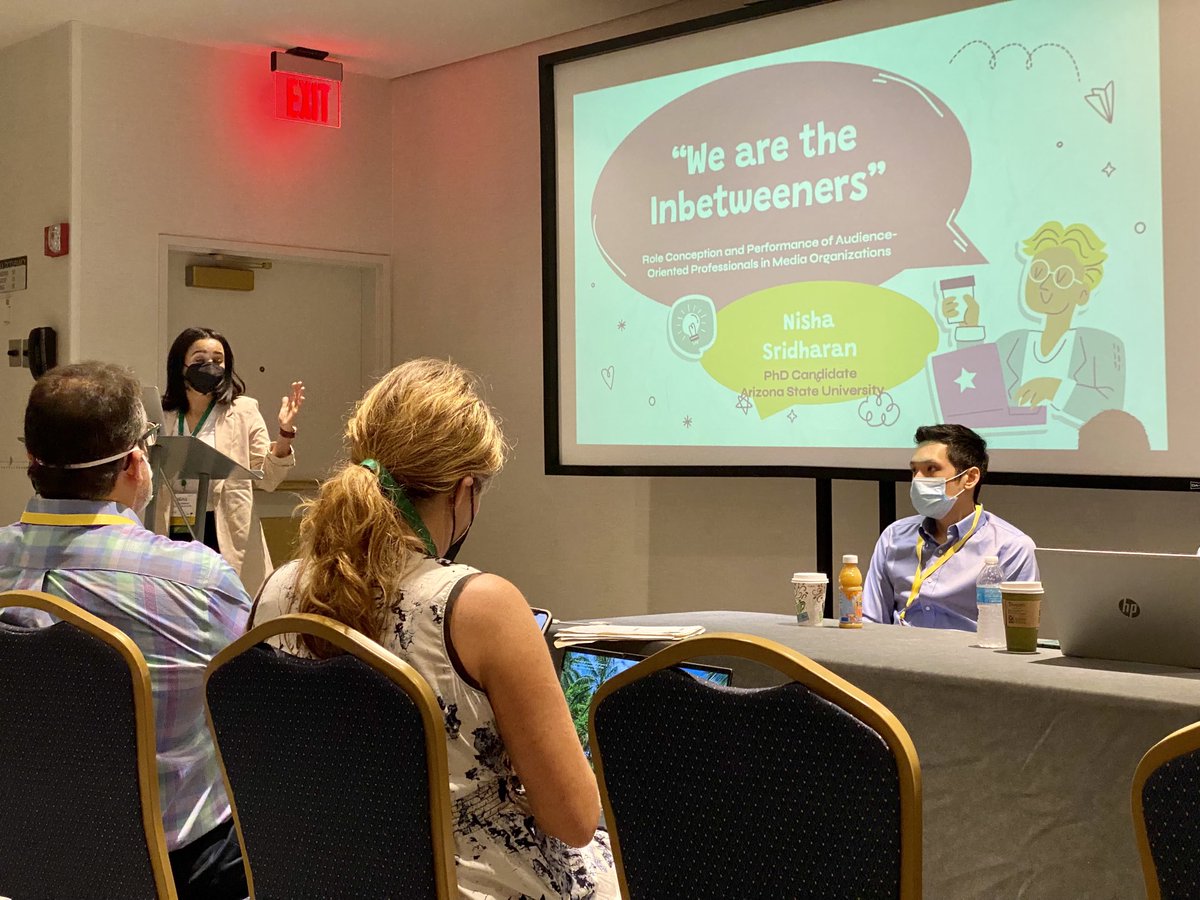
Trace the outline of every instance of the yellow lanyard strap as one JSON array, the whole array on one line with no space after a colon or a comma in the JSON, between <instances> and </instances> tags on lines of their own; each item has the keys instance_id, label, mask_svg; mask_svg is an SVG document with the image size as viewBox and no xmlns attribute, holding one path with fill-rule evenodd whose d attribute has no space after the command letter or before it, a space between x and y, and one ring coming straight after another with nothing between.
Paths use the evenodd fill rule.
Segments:
<instances>
[{"instance_id":1,"label":"yellow lanyard strap","mask_svg":"<svg viewBox=\"0 0 1200 900\"><path fill-rule=\"evenodd\" d=\"M59 526L125 525L130 525L134 524L131 520L123 516L115 514L74 514L44 513L25 511L21 514L20 522L24 524Z\"/></svg>"},{"instance_id":2,"label":"yellow lanyard strap","mask_svg":"<svg viewBox=\"0 0 1200 900\"><path fill-rule=\"evenodd\" d=\"M924 581L933 574L962 548L977 529L983 509L982 505L976 505L973 520L970 528L943 556L939 558L927 569L923 570L922 566L924 538L919 536L916 549L917 557L917 568L912 589L904 610L899 614L902 621L909 608L917 599Z\"/></svg>"}]
</instances>

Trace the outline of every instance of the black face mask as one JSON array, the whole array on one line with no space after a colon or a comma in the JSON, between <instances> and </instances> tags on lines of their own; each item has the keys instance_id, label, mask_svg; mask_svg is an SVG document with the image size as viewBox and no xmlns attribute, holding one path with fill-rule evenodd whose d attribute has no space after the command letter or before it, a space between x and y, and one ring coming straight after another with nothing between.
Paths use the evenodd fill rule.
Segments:
<instances>
[{"instance_id":1,"label":"black face mask","mask_svg":"<svg viewBox=\"0 0 1200 900\"><path fill-rule=\"evenodd\" d=\"M213 362L198 362L187 367L184 376L186 382L197 392L203 394L210 394L224 381L225 371L223 367Z\"/></svg>"},{"instance_id":2,"label":"black face mask","mask_svg":"<svg viewBox=\"0 0 1200 900\"><path fill-rule=\"evenodd\" d=\"M474 508L474 500L472 497L472 518L467 528L459 538L451 544L444 555L444 559L451 562L455 560L465 541L471 529L475 517ZM452 535L455 528L455 515L452 511Z\"/></svg>"}]
</instances>

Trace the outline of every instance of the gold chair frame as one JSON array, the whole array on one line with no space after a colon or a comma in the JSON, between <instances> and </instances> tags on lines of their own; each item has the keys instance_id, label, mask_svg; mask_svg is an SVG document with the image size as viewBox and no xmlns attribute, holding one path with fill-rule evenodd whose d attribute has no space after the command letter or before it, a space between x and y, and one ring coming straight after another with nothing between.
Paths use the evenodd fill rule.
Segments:
<instances>
[{"instance_id":1,"label":"gold chair frame","mask_svg":"<svg viewBox=\"0 0 1200 900\"><path fill-rule=\"evenodd\" d=\"M213 657L206 670L204 684L206 715L216 748L221 771L231 803L251 898L255 896L251 861L246 849L235 793L229 780L207 699L209 677L228 660L269 639L281 635L306 634L325 641L369 666L398 685L419 709L424 726L436 892L439 900L454 900L458 891L455 863L447 752L444 737L444 722L435 696L427 681L411 666L359 632L328 617L305 613L276 617L256 626Z\"/></svg>"},{"instance_id":2,"label":"gold chair frame","mask_svg":"<svg viewBox=\"0 0 1200 900\"><path fill-rule=\"evenodd\" d=\"M604 682L593 697L589 713L589 739L622 893L627 898L631 896L626 879L617 821L612 808L605 780L603 758L596 739L595 715L597 707L608 695L635 681L656 671L705 657L720 656L746 659L770 667L849 713L871 727L885 740L896 762L900 797L900 900L920 900L922 889L922 800L920 763L912 740L896 716L878 701L849 682L797 651L765 638L737 633L715 633L685 640L671 645Z\"/></svg>"},{"instance_id":3,"label":"gold chair frame","mask_svg":"<svg viewBox=\"0 0 1200 900\"><path fill-rule=\"evenodd\" d=\"M1135 838L1141 862L1148 900L1161 900L1161 889L1156 867L1151 851L1146 825L1143 803L1143 792L1149 777L1163 765L1183 755L1200 750L1200 722L1175 731L1158 742L1147 751L1136 767L1131 790L1131 801Z\"/></svg>"},{"instance_id":4,"label":"gold chair frame","mask_svg":"<svg viewBox=\"0 0 1200 900\"><path fill-rule=\"evenodd\" d=\"M72 625L115 649L129 668L135 717L137 770L143 827L154 880L160 900L178 900L166 843L159 799L155 721L149 670L142 652L126 634L98 617L71 602L46 593L19 590L0 593L0 608L21 607L40 610Z\"/></svg>"}]
</instances>

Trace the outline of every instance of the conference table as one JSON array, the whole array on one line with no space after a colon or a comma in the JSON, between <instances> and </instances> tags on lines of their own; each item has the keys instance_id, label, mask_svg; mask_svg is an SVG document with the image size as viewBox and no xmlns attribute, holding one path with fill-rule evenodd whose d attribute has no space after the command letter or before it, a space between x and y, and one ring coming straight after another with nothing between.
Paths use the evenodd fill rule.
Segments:
<instances>
[{"instance_id":1,"label":"conference table","mask_svg":"<svg viewBox=\"0 0 1200 900\"><path fill-rule=\"evenodd\" d=\"M1071 898L1127 900L1146 896L1131 819L1130 790L1135 768L1143 753L1168 733L1200 719L1200 670L1065 657L1057 649L1018 654L975 647L973 633L867 624L860 630L840 629L829 619L820 627L800 627L793 616L721 610L605 619L615 625L703 625L707 632L738 632L765 637L797 650L879 699L901 720L916 746L923 775L923 893L929 900ZM783 679L758 664L716 658L705 661L733 666L735 687L767 686ZM622 641L604 646L649 654L661 646Z\"/></svg>"}]
</instances>

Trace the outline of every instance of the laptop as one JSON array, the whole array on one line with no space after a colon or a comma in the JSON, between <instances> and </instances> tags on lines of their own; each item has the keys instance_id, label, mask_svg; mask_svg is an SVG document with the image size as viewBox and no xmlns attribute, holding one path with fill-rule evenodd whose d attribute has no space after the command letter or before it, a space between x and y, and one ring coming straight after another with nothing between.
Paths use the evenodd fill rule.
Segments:
<instances>
[{"instance_id":1,"label":"laptop","mask_svg":"<svg viewBox=\"0 0 1200 900\"><path fill-rule=\"evenodd\" d=\"M571 647L564 651L560 680L585 753L590 758L590 748L587 727L589 711L592 699L600 684L647 657L638 654L578 647ZM724 686L732 686L732 669L693 663L675 666L680 670L699 679Z\"/></svg>"},{"instance_id":2,"label":"laptop","mask_svg":"<svg viewBox=\"0 0 1200 900\"><path fill-rule=\"evenodd\" d=\"M1047 412L1045 405L1029 407L1013 405L1005 388L1002 367L996 343L986 343L941 354L932 358L933 375L942 421L974 428L988 428L1045 425Z\"/></svg>"},{"instance_id":3,"label":"laptop","mask_svg":"<svg viewBox=\"0 0 1200 900\"><path fill-rule=\"evenodd\" d=\"M1052 549L1037 549L1037 559L1045 592L1040 632L1058 638L1063 655L1196 668L1200 668L1200 556L1168 554Z\"/></svg>"}]
</instances>

